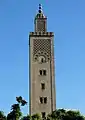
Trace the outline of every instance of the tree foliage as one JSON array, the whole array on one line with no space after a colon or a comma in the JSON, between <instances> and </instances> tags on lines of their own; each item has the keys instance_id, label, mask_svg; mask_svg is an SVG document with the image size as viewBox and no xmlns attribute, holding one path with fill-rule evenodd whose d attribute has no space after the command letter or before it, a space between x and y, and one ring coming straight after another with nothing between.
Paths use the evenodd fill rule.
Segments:
<instances>
[{"instance_id":1,"label":"tree foliage","mask_svg":"<svg viewBox=\"0 0 85 120\"><path fill-rule=\"evenodd\" d=\"M31 116L27 114L26 116L22 116L21 107L22 106L24 106L28 103L20 96L18 97L16 97L17 104L13 104L11 107L11 109L10 114L9 112L7 116L5 116L3 111L0 111L0 120L42 120L41 115L39 114L35 114ZM85 117L82 115L81 115L79 111L68 110L68 111L64 109L58 109L54 111L50 114L49 113L45 119L46 120L85 120Z\"/></svg>"},{"instance_id":2,"label":"tree foliage","mask_svg":"<svg viewBox=\"0 0 85 120\"><path fill-rule=\"evenodd\" d=\"M3 111L0 111L0 120L6 120L6 116L5 116Z\"/></svg>"},{"instance_id":3,"label":"tree foliage","mask_svg":"<svg viewBox=\"0 0 85 120\"><path fill-rule=\"evenodd\" d=\"M19 120L22 115L21 108L20 110L20 106L23 106L28 103L24 100L23 99L20 95L19 97L16 97L17 104L13 104L11 107L11 111L7 116L7 120Z\"/></svg>"},{"instance_id":4,"label":"tree foliage","mask_svg":"<svg viewBox=\"0 0 85 120\"><path fill-rule=\"evenodd\" d=\"M63 109L60 109L53 111L51 115L50 113L47 117L47 120L85 120L85 117L81 115L79 111L73 111L71 110L67 111Z\"/></svg>"},{"instance_id":5,"label":"tree foliage","mask_svg":"<svg viewBox=\"0 0 85 120\"><path fill-rule=\"evenodd\" d=\"M19 104L14 104L11 106L11 110L12 110L7 116L7 120L13 120L11 119L18 120L22 115Z\"/></svg>"},{"instance_id":6,"label":"tree foliage","mask_svg":"<svg viewBox=\"0 0 85 120\"><path fill-rule=\"evenodd\" d=\"M32 115L32 120L41 120L41 115L39 114L36 114Z\"/></svg>"},{"instance_id":7,"label":"tree foliage","mask_svg":"<svg viewBox=\"0 0 85 120\"><path fill-rule=\"evenodd\" d=\"M24 116L20 119L23 120L31 120L33 118L29 115L25 116Z\"/></svg>"}]
</instances>

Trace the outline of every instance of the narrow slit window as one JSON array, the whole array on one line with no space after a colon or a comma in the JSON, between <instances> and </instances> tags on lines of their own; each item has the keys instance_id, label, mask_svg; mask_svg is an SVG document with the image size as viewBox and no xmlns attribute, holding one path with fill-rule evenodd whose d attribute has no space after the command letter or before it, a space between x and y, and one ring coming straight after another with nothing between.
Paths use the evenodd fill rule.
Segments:
<instances>
[{"instance_id":1,"label":"narrow slit window","mask_svg":"<svg viewBox=\"0 0 85 120\"><path fill-rule=\"evenodd\" d=\"M44 98L44 102L46 105L47 101L47 97Z\"/></svg>"},{"instance_id":2,"label":"narrow slit window","mask_svg":"<svg viewBox=\"0 0 85 120\"><path fill-rule=\"evenodd\" d=\"M46 75L46 70L43 70L43 75Z\"/></svg>"},{"instance_id":3,"label":"narrow slit window","mask_svg":"<svg viewBox=\"0 0 85 120\"><path fill-rule=\"evenodd\" d=\"M40 98L40 102L42 105L43 101L43 98L41 96Z\"/></svg>"},{"instance_id":4,"label":"narrow slit window","mask_svg":"<svg viewBox=\"0 0 85 120\"><path fill-rule=\"evenodd\" d=\"M41 83L41 89L44 90L45 88L45 83Z\"/></svg>"},{"instance_id":5,"label":"narrow slit window","mask_svg":"<svg viewBox=\"0 0 85 120\"><path fill-rule=\"evenodd\" d=\"M42 75L42 70L39 71L40 75Z\"/></svg>"},{"instance_id":6,"label":"narrow slit window","mask_svg":"<svg viewBox=\"0 0 85 120\"><path fill-rule=\"evenodd\" d=\"M42 112L42 118L45 118L46 114L45 112Z\"/></svg>"}]
</instances>

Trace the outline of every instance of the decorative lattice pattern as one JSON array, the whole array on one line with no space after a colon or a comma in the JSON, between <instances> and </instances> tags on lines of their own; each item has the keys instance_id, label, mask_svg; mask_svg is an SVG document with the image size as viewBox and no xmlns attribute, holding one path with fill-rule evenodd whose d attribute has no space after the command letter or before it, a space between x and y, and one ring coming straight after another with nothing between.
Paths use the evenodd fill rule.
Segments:
<instances>
[{"instance_id":1,"label":"decorative lattice pattern","mask_svg":"<svg viewBox=\"0 0 85 120\"><path fill-rule=\"evenodd\" d=\"M38 53L39 51L42 52L42 51L45 52L50 56L51 48L51 40L49 39L34 39L33 42L33 53L34 55Z\"/></svg>"}]
</instances>

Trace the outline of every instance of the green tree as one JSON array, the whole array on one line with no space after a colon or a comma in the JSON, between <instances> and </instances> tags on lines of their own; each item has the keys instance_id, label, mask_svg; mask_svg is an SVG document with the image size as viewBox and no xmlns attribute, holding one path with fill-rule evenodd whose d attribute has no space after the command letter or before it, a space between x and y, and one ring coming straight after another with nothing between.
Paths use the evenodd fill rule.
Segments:
<instances>
[{"instance_id":1,"label":"green tree","mask_svg":"<svg viewBox=\"0 0 85 120\"><path fill-rule=\"evenodd\" d=\"M20 106L23 106L27 104L27 103L24 99L23 100L21 96L17 97L16 96L16 101L20 104L22 105Z\"/></svg>"},{"instance_id":2,"label":"green tree","mask_svg":"<svg viewBox=\"0 0 85 120\"><path fill-rule=\"evenodd\" d=\"M17 104L13 104L11 107L11 111L7 116L7 120L19 120L21 118L22 114L20 107L21 106L23 106L28 103L24 100L23 100L21 96L17 97L16 96L16 100L18 103Z\"/></svg>"},{"instance_id":3,"label":"green tree","mask_svg":"<svg viewBox=\"0 0 85 120\"><path fill-rule=\"evenodd\" d=\"M41 115L39 114L35 114L31 116L30 115L24 116L22 116L22 113L20 107L23 106L24 106L28 103L20 96L18 97L16 97L17 104L13 104L11 107L11 112L6 116L8 117L5 116L3 111L0 111L0 120L42 120ZM82 115L81 115L79 111L68 110L68 111L64 109L58 109L52 112L52 113L47 115L47 119L46 117L45 120L85 120L85 117Z\"/></svg>"},{"instance_id":4,"label":"green tree","mask_svg":"<svg viewBox=\"0 0 85 120\"><path fill-rule=\"evenodd\" d=\"M5 116L3 111L0 111L0 120L6 120L6 116Z\"/></svg>"},{"instance_id":5,"label":"green tree","mask_svg":"<svg viewBox=\"0 0 85 120\"><path fill-rule=\"evenodd\" d=\"M59 109L54 111L50 114L48 114L47 119L48 120L52 120L50 119L57 120L61 120L64 115L65 117L66 111L63 109Z\"/></svg>"},{"instance_id":6,"label":"green tree","mask_svg":"<svg viewBox=\"0 0 85 120\"><path fill-rule=\"evenodd\" d=\"M32 120L41 120L42 119L40 114L37 113L37 114L32 115Z\"/></svg>"},{"instance_id":7,"label":"green tree","mask_svg":"<svg viewBox=\"0 0 85 120\"><path fill-rule=\"evenodd\" d=\"M22 98L21 96L17 97L16 96L16 101L19 103L21 103L23 99Z\"/></svg>"},{"instance_id":8,"label":"green tree","mask_svg":"<svg viewBox=\"0 0 85 120\"><path fill-rule=\"evenodd\" d=\"M32 120L32 117L29 115L22 117L21 120Z\"/></svg>"},{"instance_id":9,"label":"green tree","mask_svg":"<svg viewBox=\"0 0 85 120\"><path fill-rule=\"evenodd\" d=\"M7 116L7 120L17 120L22 116L22 112L21 112L19 104L14 104L11 106L11 110L12 110Z\"/></svg>"},{"instance_id":10,"label":"green tree","mask_svg":"<svg viewBox=\"0 0 85 120\"><path fill-rule=\"evenodd\" d=\"M63 109L60 109L53 111L51 115L50 113L47 117L47 120L85 120L84 116L81 115L79 111L73 111L71 110L67 111Z\"/></svg>"},{"instance_id":11,"label":"green tree","mask_svg":"<svg viewBox=\"0 0 85 120\"><path fill-rule=\"evenodd\" d=\"M79 111L74 111L71 110L67 111L67 112L63 119L65 120L69 120L67 119L72 120L85 120L84 116L81 115Z\"/></svg>"}]
</instances>

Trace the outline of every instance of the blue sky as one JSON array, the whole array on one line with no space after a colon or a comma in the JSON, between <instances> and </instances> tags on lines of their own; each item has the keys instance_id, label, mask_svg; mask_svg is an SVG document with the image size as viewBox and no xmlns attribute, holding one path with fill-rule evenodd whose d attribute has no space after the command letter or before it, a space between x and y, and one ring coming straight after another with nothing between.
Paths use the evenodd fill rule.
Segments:
<instances>
[{"instance_id":1,"label":"blue sky","mask_svg":"<svg viewBox=\"0 0 85 120\"><path fill-rule=\"evenodd\" d=\"M0 109L2 110L7 114L10 110L11 105L15 103L16 103L15 98L20 95L24 97L28 102L28 105L22 108L22 113L23 111L25 115L26 114L28 113L29 101L28 101L29 95L29 83L28 78L29 74L28 63L29 59L28 42L28 36L29 32L34 30L34 18L37 12L39 3L42 3L44 11L44 13L48 18L48 31L52 31L55 33L55 37L54 41L55 45L55 68L56 90L56 98L57 108L76 109L80 109L81 113L85 114L85 0L34 0L28 1L30 0L0 0Z\"/></svg>"}]
</instances>

